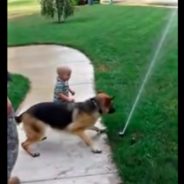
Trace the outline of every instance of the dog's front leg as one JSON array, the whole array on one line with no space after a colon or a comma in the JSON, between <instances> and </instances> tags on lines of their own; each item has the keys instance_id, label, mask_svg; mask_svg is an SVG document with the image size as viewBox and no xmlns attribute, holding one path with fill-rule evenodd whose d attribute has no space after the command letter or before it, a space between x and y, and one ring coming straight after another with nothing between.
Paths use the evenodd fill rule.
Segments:
<instances>
[{"instance_id":1,"label":"dog's front leg","mask_svg":"<svg viewBox=\"0 0 184 184\"><path fill-rule=\"evenodd\" d=\"M88 138L90 137L86 135L84 131L85 130L78 130L77 132L77 129L74 133L80 137L88 146L90 146L91 149L93 153L101 153L102 151L98 148L96 146L91 139L92 138Z\"/></svg>"}]
</instances>

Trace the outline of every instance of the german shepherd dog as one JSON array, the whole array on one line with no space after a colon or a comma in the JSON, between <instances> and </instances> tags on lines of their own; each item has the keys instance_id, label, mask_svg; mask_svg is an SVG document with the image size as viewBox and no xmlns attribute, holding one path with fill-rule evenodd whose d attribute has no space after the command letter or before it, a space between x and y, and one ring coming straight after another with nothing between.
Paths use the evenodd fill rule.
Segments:
<instances>
[{"instance_id":1,"label":"german shepherd dog","mask_svg":"<svg viewBox=\"0 0 184 184\"><path fill-rule=\"evenodd\" d=\"M91 148L92 152L97 153L101 153L101 150L97 148L91 139L87 134L86 136L85 130L91 128L94 130L99 131L101 130L94 126L94 125L99 117L104 114L113 113L115 110L112 103L112 97L107 94L103 92L99 92L96 96L83 102L67 103L45 102L36 104L32 106L27 110L20 115L15 118L18 123L23 122L23 127L26 134L27 138L22 144L23 149L29 154L33 157L36 157L40 155L40 153L33 153L30 148L31 145L42 140L46 139L45 135L45 131L46 125L50 125L53 129L64 130L73 134L77 135Z\"/></svg>"}]
</instances>

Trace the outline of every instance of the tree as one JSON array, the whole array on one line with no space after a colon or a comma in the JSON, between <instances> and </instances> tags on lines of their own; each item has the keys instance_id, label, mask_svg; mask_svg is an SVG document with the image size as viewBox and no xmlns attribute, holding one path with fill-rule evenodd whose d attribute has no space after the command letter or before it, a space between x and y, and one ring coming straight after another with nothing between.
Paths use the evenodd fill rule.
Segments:
<instances>
[{"instance_id":1,"label":"tree","mask_svg":"<svg viewBox=\"0 0 184 184\"><path fill-rule=\"evenodd\" d=\"M74 10L74 4L73 6L72 0L41 0L41 14L44 16L52 18L56 18L54 17L57 16L57 19L59 23L62 22L64 22L67 17L73 14Z\"/></svg>"}]
</instances>

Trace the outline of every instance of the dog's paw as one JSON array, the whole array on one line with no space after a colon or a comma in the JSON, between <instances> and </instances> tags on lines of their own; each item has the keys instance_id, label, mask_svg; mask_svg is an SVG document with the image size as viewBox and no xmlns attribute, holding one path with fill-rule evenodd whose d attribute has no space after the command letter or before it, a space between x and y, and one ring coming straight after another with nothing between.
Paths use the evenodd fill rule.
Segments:
<instances>
[{"instance_id":1,"label":"dog's paw","mask_svg":"<svg viewBox=\"0 0 184 184\"><path fill-rule=\"evenodd\" d=\"M40 153L36 152L37 153L32 153L32 157L35 157L33 158L38 157L40 156Z\"/></svg>"},{"instance_id":2,"label":"dog's paw","mask_svg":"<svg viewBox=\"0 0 184 184\"><path fill-rule=\"evenodd\" d=\"M97 154L102 153L102 150L97 148L96 148L92 149L93 154L94 153L99 153Z\"/></svg>"}]
</instances>

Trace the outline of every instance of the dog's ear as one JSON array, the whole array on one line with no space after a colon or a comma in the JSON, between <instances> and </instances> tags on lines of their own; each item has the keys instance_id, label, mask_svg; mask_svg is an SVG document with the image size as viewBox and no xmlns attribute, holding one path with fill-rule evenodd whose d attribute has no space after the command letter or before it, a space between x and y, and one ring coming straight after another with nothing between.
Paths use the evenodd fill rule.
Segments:
<instances>
[{"instance_id":1,"label":"dog's ear","mask_svg":"<svg viewBox=\"0 0 184 184\"><path fill-rule=\"evenodd\" d=\"M97 94L101 93L105 93L101 90L97 90Z\"/></svg>"},{"instance_id":2,"label":"dog's ear","mask_svg":"<svg viewBox=\"0 0 184 184\"><path fill-rule=\"evenodd\" d=\"M114 100L115 98L115 96L111 96L111 98L109 99Z\"/></svg>"}]
</instances>

